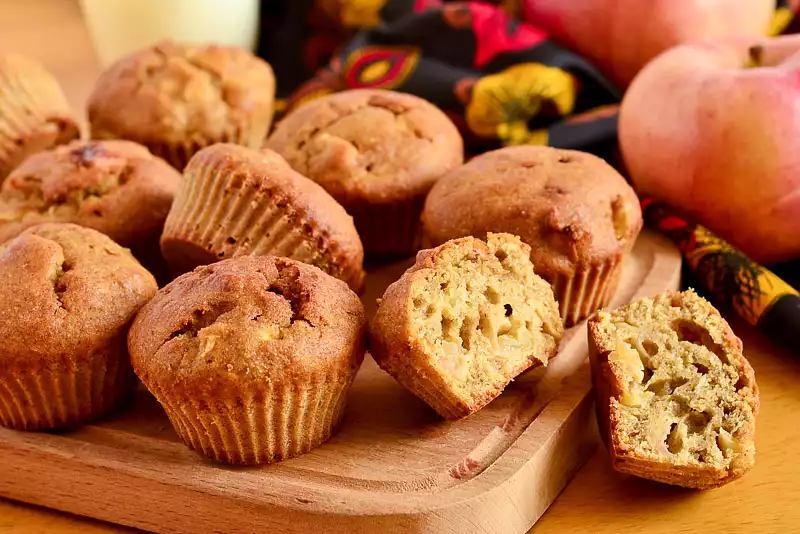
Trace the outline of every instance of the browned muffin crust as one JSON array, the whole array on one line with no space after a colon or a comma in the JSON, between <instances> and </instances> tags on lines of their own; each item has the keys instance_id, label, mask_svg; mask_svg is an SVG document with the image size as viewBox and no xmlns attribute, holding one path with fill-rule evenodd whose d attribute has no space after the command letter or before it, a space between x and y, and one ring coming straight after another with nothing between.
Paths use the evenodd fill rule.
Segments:
<instances>
[{"instance_id":1,"label":"browned muffin crust","mask_svg":"<svg viewBox=\"0 0 800 534\"><path fill-rule=\"evenodd\" d=\"M269 150L257 151L231 144L217 144L197 152L186 168L182 187L170 212L161 241L162 250L175 275L223 259L246 255L273 255L287 257L311 264L344 281L355 291L360 291L363 285L363 248L351 217L323 188L294 171L280 156Z\"/></svg>"},{"instance_id":2,"label":"browned muffin crust","mask_svg":"<svg viewBox=\"0 0 800 534\"><path fill-rule=\"evenodd\" d=\"M98 230L123 246L132 247L144 241L158 238L181 180L181 175L164 161L154 156L143 146L127 141L101 141L83 142L77 141L30 157L9 176L0 189L0 242L13 238L28 227L48 222L72 223Z\"/></svg>"},{"instance_id":3,"label":"browned muffin crust","mask_svg":"<svg viewBox=\"0 0 800 534\"><path fill-rule=\"evenodd\" d=\"M342 415L347 392L363 359L365 326L364 306L346 284L307 264L284 258L268 256L235 258L199 268L174 280L140 311L130 332L128 343L135 372L164 407L178 434L188 446L218 461L248 464L270 462L304 453L328 439Z\"/></svg>"},{"instance_id":4,"label":"browned muffin crust","mask_svg":"<svg viewBox=\"0 0 800 534\"><path fill-rule=\"evenodd\" d=\"M0 55L0 182L29 155L77 139L80 135L79 126L72 113L69 105L57 80L39 64L27 58L14 54Z\"/></svg>"},{"instance_id":5,"label":"browned muffin crust","mask_svg":"<svg viewBox=\"0 0 800 534\"><path fill-rule=\"evenodd\" d=\"M428 195L422 217L425 235L434 245L466 235L483 236L488 232L507 232L518 236L531 247L531 258L539 274L549 280L556 274L574 273L577 268L620 256L631 247L642 226L641 212L636 194L620 175L605 161L588 153L535 146L521 146L499 149L479 156L440 179Z\"/></svg>"},{"instance_id":6,"label":"browned muffin crust","mask_svg":"<svg viewBox=\"0 0 800 534\"><path fill-rule=\"evenodd\" d=\"M367 252L381 254L410 253L413 237L424 197L436 181L445 173L463 162L463 142L457 129L444 113L428 102L413 95L374 89L358 89L340 92L304 103L280 122L269 139L266 146L282 155L294 169L321 185L353 215Z\"/></svg>"},{"instance_id":7,"label":"browned muffin crust","mask_svg":"<svg viewBox=\"0 0 800 534\"><path fill-rule=\"evenodd\" d=\"M45 224L29 229L16 238L0 246L0 334L4 342L0 346L0 418L4 425L29 429L71 425L99 415L115 404L124 391L130 369L125 343L128 326L139 308L155 294L157 287L154 278L124 249L99 232L70 224ZM71 374L81 388L71 397L57 387L62 383L69 383ZM17 405L10 399L21 395L28 400Z\"/></svg>"},{"instance_id":8,"label":"browned muffin crust","mask_svg":"<svg viewBox=\"0 0 800 534\"><path fill-rule=\"evenodd\" d=\"M371 353L380 366L444 417L452 420L474 413L498 396L511 380L534 364L546 364L555 355L564 330L550 285L535 274L529 258L529 248L515 236L489 233L485 242L471 236L450 241L436 248L420 252L414 265L396 282L389 286L381 299L370 330Z\"/></svg>"},{"instance_id":9,"label":"browned muffin crust","mask_svg":"<svg viewBox=\"0 0 800 534\"><path fill-rule=\"evenodd\" d=\"M119 60L100 76L89 99L88 112L93 138L124 138L142 143L181 170L195 150L216 142L232 142L259 149L268 134L274 111L275 79L270 65L243 49L216 45L196 46L165 41Z\"/></svg>"},{"instance_id":10,"label":"browned muffin crust","mask_svg":"<svg viewBox=\"0 0 800 534\"><path fill-rule=\"evenodd\" d=\"M700 489L721 486L741 476L754 466L755 458L755 422L759 406L758 388L753 369L743 355L741 341L710 303L690 290L683 292L666 292L652 298L643 298L611 312L601 311L588 322L588 330L593 382L597 399L598 421L614 467L618 471L665 483Z\"/></svg>"}]
</instances>

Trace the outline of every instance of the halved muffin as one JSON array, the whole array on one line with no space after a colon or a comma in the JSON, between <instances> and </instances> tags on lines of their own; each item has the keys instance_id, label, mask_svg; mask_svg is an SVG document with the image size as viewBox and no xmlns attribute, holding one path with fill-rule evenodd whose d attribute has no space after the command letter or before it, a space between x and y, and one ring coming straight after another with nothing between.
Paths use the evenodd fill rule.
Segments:
<instances>
[{"instance_id":1,"label":"halved muffin","mask_svg":"<svg viewBox=\"0 0 800 534\"><path fill-rule=\"evenodd\" d=\"M552 290L548 283L534 273L529 247L513 235L489 233L486 242L470 237L450 241L434 249L421 251L414 265L399 280L388 287L380 302L371 330L371 353L380 366L444 417L450 419L464 417L480 409L499 395L511 380L534 364L545 364L555 355L564 331Z\"/></svg>"},{"instance_id":2,"label":"halved muffin","mask_svg":"<svg viewBox=\"0 0 800 534\"><path fill-rule=\"evenodd\" d=\"M643 298L612 312L601 311L589 321L588 328L593 380L597 397L598 421L609 450L614 468L618 471L669 484L701 489L723 485L743 475L755 462L755 421L758 409L758 390L752 368L743 355L741 342L712 305L691 291L667 292L652 298Z\"/></svg>"}]
</instances>

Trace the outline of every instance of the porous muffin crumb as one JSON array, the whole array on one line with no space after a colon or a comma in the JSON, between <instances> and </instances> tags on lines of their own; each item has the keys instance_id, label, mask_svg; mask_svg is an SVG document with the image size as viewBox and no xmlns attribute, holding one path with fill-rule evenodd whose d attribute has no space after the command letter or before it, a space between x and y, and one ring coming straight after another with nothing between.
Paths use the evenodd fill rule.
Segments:
<instances>
[{"instance_id":1,"label":"porous muffin crumb","mask_svg":"<svg viewBox=\"0 0 800 534\"><path fill-rule=\"evenodd\" d=\"M164 408L178 435L189 447L216 461L238 464L267 463L299 455L329 439L343 412L347 393L364 357L365 311L357 296L342 282L309 265L289 259L270 256L244 256L201 267L174 280L140 311L130 332L128 343L135 372Z\"/></svg>"},{"instance_id":2,"label":"porous muffin crumb","mask_svg":"<svg viewBox=\"0 0 800 534\"><path fill-rule=\"evenodd\" d=\"M36 62L16 54L0 55L0 182L29 155L77 139L80 135L80 129L63 92L57 80L42 66Z\"/></svg>"},{"instance_id":3,"label":"porous muffin crumb","mask_svg":"<svg viewBox=\"0 0 800 534\"><path fill-rule=\"evenodd\" d=\"M377 89L358 89L340 92L307 102L292 112L277 125L266 146L283 156L295 170L321 185L353 216L367 254L375 256L407 255L416 251L418 222L425 196L436 181L446 172L463 163L463 142L456 127L443 112L430 103L413 95Z\"/></svg>"},{"instance_id":4,"label":"porous muffin crumb","mask_svg":"<svg viewBox=\"0 0 800 534\"><path fill-rule=\"evenodd\" d=\"M0 358L0 424L13 428L31 430L73 426L102 416L117 404L126 391L132 375L125 342L128 328L139 308L155 294L157 287L155 280L127 251L99 232L70 224L45 224L28 229L15 239L0 245Z\"/></svg>"},{"instance_id":5,"label":"porous muffin crumb","mask_svg":"<svg viewBox=\"0 0 800 534\"><path fill-rule=\"evenodd\" d=\"M273 71L267 63L244 49L218 45L192 45L164 41L119 60L102 73L98 79L89 98L88 111L92 137L96 139L126 139L139 142L181 171L193 154L204 147L219 142L228 142L259 149L269 133L274 111L275 83Z\"/></svg>"},{"instance_id":6,"label":"porous muffin crumb","mask_svg":"<svg viewBox=\"0 0 800 534\"><path fill-rule=\"evenodd\" d=\"M719 486L741 476L754 465L755 420L758 409L758 391L752 368L742 354L741 342L713 306L690 290L682 293L668 292L652 298L643 298L613 312L602 311L589 321L589 337L593 376L597 396L599 424L604 431L615 470L666 483L700 489Z\"/></svg>"},{"instance_id":7,"label":"porous muffin crumb","mask_svg":"<svg viewBox=\"0 0 800 534\"><path fill-rule=\"evenodd\" d=\"M516 237L506 234L489 234L486 242L470 237L451 241L435 249L419 252L416 263L400 279L389 287L380 302L371 330L372 355L381 367L446 418L459 418L479 410L500 394L512 379L535 363L546 364L556 353L564 329L549 285L535 274L529 258L529 248Z\"/></svg>"}]
</instances>

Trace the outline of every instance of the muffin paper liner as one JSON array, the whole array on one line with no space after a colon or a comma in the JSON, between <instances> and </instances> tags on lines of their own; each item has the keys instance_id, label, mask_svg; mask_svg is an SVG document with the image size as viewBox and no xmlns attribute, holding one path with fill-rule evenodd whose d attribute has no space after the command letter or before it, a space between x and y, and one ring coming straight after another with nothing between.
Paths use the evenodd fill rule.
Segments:
<instances>
[{"instance_id":1,"label":"muffin paper liner","mask_svg":"<svg viewBox=\"0 0 800 534\"><path fill-rule=\"evenodd\" d=\"M105 352L91 355L83 361L76 362L70 361L38 363L24 369L11 367L0 374L0 425L21 430L39 430L73 426L96 419L104 415L117 405L127 391L133 375L126 352L112 354Z\"/></svg>"},{"instance_id":2,"label":"muffin paper liner","mask_svg":"<svg viewBox=\"0 0 800 534\"><path fill-rule=\"evenodd\" d=\"M365 204L350 206L346 206L348 212L353 217L356 228L361 238L366 256L383 259L400 258L413 255L419 248L421 243L420 218L423 208L426 195L421 195L397 204Z\"/></svg>"},{"instance_id":3,"label":"muffin paper liner","mask_svg":"<svg viewBox=\"0 0 800 534\"><path fill-rule=\"evenodd\" d=\"M177 397L171 389L151 389L165 410L177 434L186 445L207 457L220 462L234 464L251 464L268 463L297 456L307 452L330 438L343 414L347 392L356 373L337 375L322 373L303 384L265 383L263 387L253 387L240 391L238 395L202 398L198 396Z\"/></svg>"},{"instance_id":4,"label":"muffin paper liner","mask_svg":"<svg viewBox=\"0 0 800 534\"><path fill-rule=\"evenodd\" d=\"M28 80L14 74L0 72L0 181L23 160L27 153L43 150L80 138L79 127L71 116L69 106L55 81L50 84L37 83L32 86Z\"/></svg>"},{"instance_id":5,"label":"muffin paper liner","mask_svg":"<svg viewBox=\"0 0 800 534\"><path fill-rule=\"evenodd\" d=\"M270 254L290 258L316 266L334 276L341 276L357 293L363 284L363 272L355 273L340 272L335 257L317 234L315 222L306 220L302 213L296 211L291 202L276 195L269 195L253 186L242 186L241 181L231 173L221 172L210 165L185 177L182 191L176 198L166 222L161 241L162 251L174 274L181 274L201 265L237 256Z\"/></svg>"},{"instance_id":6,"label":"muffin paper liner","mask_svg":"<svg viewBox=\"0 0 800 534\"><path fill-rule=\"evenodd\" d=\"M621 259L625 256L621 255L595 266L577 269L574 276L557 275L551 278L550 282L559 305L560 313L565 326L571 326L586 318L599 309L607 305L613 295L621 270Z\"/></svg>"}]
</instances>

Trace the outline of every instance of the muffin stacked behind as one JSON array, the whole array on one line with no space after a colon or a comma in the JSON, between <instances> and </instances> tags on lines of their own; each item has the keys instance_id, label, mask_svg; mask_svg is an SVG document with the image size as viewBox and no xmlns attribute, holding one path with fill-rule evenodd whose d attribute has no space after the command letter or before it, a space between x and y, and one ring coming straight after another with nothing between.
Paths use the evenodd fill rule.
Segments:
<instances>
[{"instance_id":1,"label":"muffin stacked behind","mask_svg":"<svg viewBox=\"0 0 800 534\"><path fill-rule=\"evenodd\" d=\"M351 218L339 204L318 185L292 170L280 156L268 150L258 151L230 144L216 144L197 153L185 170L183 185L169 214L161 241L162 250L174 274L181 274L198 266L241 255L273 255L291 258L311 264L348 283L354 291L360 291L363 284L363 248Z\"/></svg>"},{"instance_id":2,"label":"muffin stacked behind","mask_svg":"<svg viewBox=\"0 0 800 534\"><path fill-rule=\"evenodd\" d=\"M164 407L179 436L188 446L218 461L245 464L269 462L301 454L327 440L342 415L346 394L363 359L365 321L363 305L345 284L310 265L272 256L235 258L204 267L180 277L159 292L139 313L129 335L129 346L133 365L138 376Z\"/></svg>"},{"instance_id":3,"label":"muffin stacked behind","mask_svg":"<svg viewBox=\"0 0 800 534\"><path fill-rule=\"evenodd\" d=\"M21 56L9 54L0 56L0 183L21 162L29 155L77 139L80 135L80 131L60 86L56 79L39 64Z\"/></svg>"},{"instance_id":4,"label":"muffin stacked behind","mask_svg":"<svg viewBox=\"0 0 800 534\"><path fill-rule=\"evenodd\" d=\"M181 171L193 154L204 147L219 142L229 142L259 149L269 132L274 112L275 81L271 66L243 49L214 45L196 46L166 41L119 60L100 76L89 99L88 111L92 137L98 139L127 139L141 143Z\"/></svg>"},{"instance_id":5,"label":"muffin stacked behind","mask_svg":"<svg viewBox=\"0 0 800 534\"><path fill-rule=\"evenodd\" d=\"M352 215L368 256L404 256L416 252L419 217L425 197L435 182L445 173L463 162L463 143L458 130L443 112L428 102L412 95L381 90L362 89L345 91L311 101L298 108L279 123L266 146L282 155L294 169L322 186Z\"/></svg>"},{"instance_id":6,"label":"muffin stacked behind","mask_svg":"<svg viewBox=\"0 0 800 534\"><path fill-rule=\"evenodd\" d=\"M425 237L434 246L462 236L484 236L488 232L507 232L518 236L531 247L531 259L540 275L551 283L566 326L574 324L608 303L616 286L624 256L631 250L642 225L642 216L636 194L621 176L602 159L587 153L532 146L503 148L481 155L443 177L433 188L427 199L422 217Z\"/></svg>"},{"instance_id":7,"label":"muffin stacked behind","mask_svg":"<svg viewBox=\"0 0 800 534\"><path fill-rule=\"evenodd\" d=\"M29 229L18 237L0 246L0 354L0 423L8 427L31 430L71 426L97 418L116 405L125 392L131 373L125 341L129 324L140 307L156 293L156 281L128 252L99 232L69 224L46 224Z\"/></svg>"}]
</instances>

